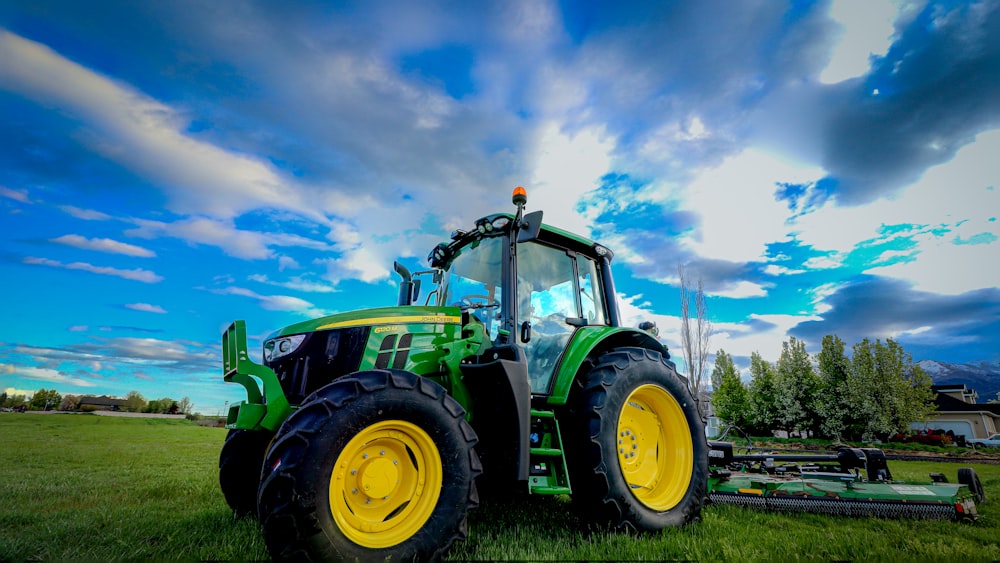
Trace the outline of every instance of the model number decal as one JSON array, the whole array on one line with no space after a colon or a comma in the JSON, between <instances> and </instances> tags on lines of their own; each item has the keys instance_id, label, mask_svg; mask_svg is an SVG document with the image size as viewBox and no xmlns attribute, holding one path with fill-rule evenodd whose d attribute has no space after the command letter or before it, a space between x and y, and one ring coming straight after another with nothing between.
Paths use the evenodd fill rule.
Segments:
<instances>
[{"instance_id":1,"label":"model number decal","mask_svg":"<svg viewBox=\"0 0 1000 563\"><path fill-rule=\"evenodd\" d=\"M902 494L925 495L934 496L934 492L922 486L910 485L892 485L890 487L898 493Z\"/></svg>"}]
</instances>

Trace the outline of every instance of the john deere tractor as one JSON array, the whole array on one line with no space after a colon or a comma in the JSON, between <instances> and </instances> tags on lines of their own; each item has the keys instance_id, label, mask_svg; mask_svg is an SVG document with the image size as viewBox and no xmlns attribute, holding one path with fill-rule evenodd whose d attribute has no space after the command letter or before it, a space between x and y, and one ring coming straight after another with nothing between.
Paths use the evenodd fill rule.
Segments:
<instances>
[{"instance_id":1,"label":"john deere tractor","mask_svg":"<svg viewBox=\"0 0 1000 563\"><path fill-rule=\"evenodd\" d=\"M220 456L220 482L228 504L237 512L258 515L268 550L274 558L426 560L440 557L455 540L465 538L467 514L482 493L570 495L580 511L618 528L651 531L684 524L699 516L708 483L708 448L697 406L665 348L650 331L622 326L611 271L612 252L605 246L542 223L542 211L524 213L526 193L520 187L512 194L516 212L485 216L431 250L428 270L412 273L396 262L400 290L396 306L343 313L291 325L270 335L263 344L263 366L249 359L244 321L235 321L223 336L225 380L243 385L248 398L228 411L229 432Z\"/></svg>"}]
</instances>

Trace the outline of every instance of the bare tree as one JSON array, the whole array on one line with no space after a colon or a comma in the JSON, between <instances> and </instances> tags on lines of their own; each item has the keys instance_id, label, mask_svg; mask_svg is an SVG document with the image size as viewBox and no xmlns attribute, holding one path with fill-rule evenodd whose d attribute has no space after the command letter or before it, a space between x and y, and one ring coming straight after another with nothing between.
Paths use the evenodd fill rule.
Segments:
<instances>
[{"instance_id":1,"label":"bare tree","mask_svg":"<svg viewBox=\"0 0 1000 563\"><path fill-rule=\"evenodd\" d=\"M694 295L695 309L695 316L693 324L690 314L690 308L691 298L688 280L682 264L678 264L678 271L680 283L681 311L681 344L683 357L688 370L688 386L693 396L698 400L699 410L703 418L707 415L708 402L701 400L703 377L707 369L709 352L709 346L712 328L711 323L708 318L708 312L701 278L698 279L696 291Z\"/></svg>"}]
</instances>

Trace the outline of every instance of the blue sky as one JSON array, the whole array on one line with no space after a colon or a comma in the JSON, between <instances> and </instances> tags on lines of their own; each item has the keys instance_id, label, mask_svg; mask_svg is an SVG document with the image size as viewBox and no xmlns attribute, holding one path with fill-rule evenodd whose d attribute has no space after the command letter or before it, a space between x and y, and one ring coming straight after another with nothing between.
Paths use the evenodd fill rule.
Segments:
<instances>
[{"instance_id":1,"label":"blue sky","mask_svg":"<svg viewBox=\"0 0 1000 563\"><path fill-rule=\"evenodd\" d=\"M5 297L0 330L0 388L29 394L42 386L66 393L190 397L198 411L212 413L242 396L241 387L221 382L218 337L232 319L246 318L254 347L272 330L308 317L395 302L394 258L416 269L433 245L482 214L510 210L510 189L526 185L530 209L544 209L547 222L601 240L616 251L614 272L627 322L656 319L666 344L679 350L677 265L703 281L715 330L710 347L725 349L743 367L754 350L775 361L783 341L795 335L815 353L824 334L837 334L850 345L862 338L896 338L917 359L962 362L1000 360L1000 7L999 2L648 2L202 2L0 2L0 282Z\"/></svg>"}]
</instances>

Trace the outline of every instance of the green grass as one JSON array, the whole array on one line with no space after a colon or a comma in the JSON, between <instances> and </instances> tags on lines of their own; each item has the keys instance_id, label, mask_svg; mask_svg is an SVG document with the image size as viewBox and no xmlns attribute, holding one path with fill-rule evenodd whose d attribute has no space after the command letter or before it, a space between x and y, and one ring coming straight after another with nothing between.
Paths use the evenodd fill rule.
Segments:
<instances>
[{"instance_id":1,"label":"green grass","mask_svg":"<svg viewBox=\"0 0 1000 563\"><path fill-rule=\"evenodd\" d=\"M203 427L187 421L113 418L90 415L44 415L1 413L0 424L0 560L106 560L127 559L248 560L268 558L255 520L234 520L217 486L217 457L226 431ZM1000 560L1000 466L974 465L992 501L980 506L981 519L974 523L860 519L765 513L731 507L706 507L701 521L693 525L639 536L590 527L575 515L564 497L530 497L514 503L486 503L471 513L469 540L455 545L448 557L461 560L765 560L830 559ZM959 463L889 462L896 478L925 481L929 471L943 472L955 482Z\"/></svg>"},{"instance_id":2,"label":"green grass","mask_svg":"<svg viewBox=\"0 0 1000 563\"><path fill-rule=\"evenodd\" d=\"M21 414L0 413L0 441L3 445L0 461L0 560L105 559L265 559L267 555L255 521L234 519L218 489L217 458L226 430L204 427L182 420L119 418L90 415Z\"/></svg>"}]
</instances>

